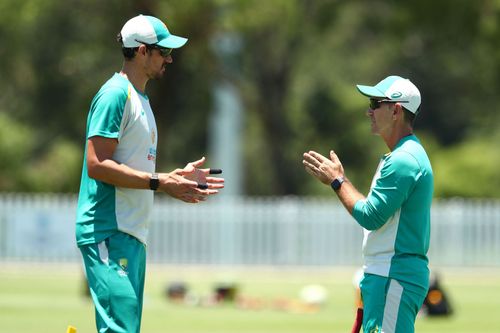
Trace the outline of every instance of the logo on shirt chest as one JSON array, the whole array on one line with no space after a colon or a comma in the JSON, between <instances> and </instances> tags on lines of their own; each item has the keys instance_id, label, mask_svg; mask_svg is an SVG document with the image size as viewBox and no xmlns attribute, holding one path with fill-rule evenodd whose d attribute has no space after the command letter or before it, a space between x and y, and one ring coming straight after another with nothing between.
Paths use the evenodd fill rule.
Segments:
<instances>
[{"instance_id":1,"label":"logo on shirt chest","mask_svg":"<svg viewBox=\"0 0 500 333\"><path fill-rule=\"evenodd\" d=\"M154 147L150 147L149 150L147 157L148 160L154 162L156 158L156 150ZM151 141L153 145L155 145L156 139L156 133L154 129L152 129L151 132Z\"/></svg>"},{"instance_id":2,"label":"logo on shirt chest","mask_svg":"<svg viewBox=\"0 0 500 333\"><path fill-rule=\"evenodd\" d=\"M156 158L156 150L155 148L151 148L150 147L149 152L147 156L147 159L154 162Z\"/></svg>"}]
</instances>

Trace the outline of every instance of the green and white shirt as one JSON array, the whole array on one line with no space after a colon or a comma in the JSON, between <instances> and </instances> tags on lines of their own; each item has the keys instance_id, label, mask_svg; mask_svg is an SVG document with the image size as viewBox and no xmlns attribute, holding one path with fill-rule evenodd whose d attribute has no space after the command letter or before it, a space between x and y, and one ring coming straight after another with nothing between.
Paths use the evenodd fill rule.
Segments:
<instances>
[{"instance_id":1,"label":"green and white shirt","mask_svg":"<svg viewBox=\"0 0 500 333\"><path fill-rule=\"evenodd\" d=\"M427 292L429 275L427 254L430 240L430 214L433 191L433 174L430 162L426 153L416 136L411 135L401 139L393 151L385 155L380 162L373 180L370 192L366 199L357 201L353 210L353 215L356 220L364 229L363 251L364 261L364 272L400 280L415 285L417 291L424 287Z\"/></svg>"},{"instance_id":2,"label":"green and white shirt","mask_svg":"<svg viewBox=\"0 0 500 333\"><path fill-rule=\"evenodd\" d=\"M137 91L127 79L116 72L101 88L92 101L87 121L86 139L97 136L116 139L118 143L112 159L117 162L138 170L152 173L155 169L157 140L157 130L154 116L147 96ZM148 229L153 203L153 191L147 190L123 188L102 182L89 177L87 169L86 158L84 158L80 189L77 208L76 237L78 246L94 243L98 243L118 231L127 233L146 243Z\"/></svg>"}]
</instances>

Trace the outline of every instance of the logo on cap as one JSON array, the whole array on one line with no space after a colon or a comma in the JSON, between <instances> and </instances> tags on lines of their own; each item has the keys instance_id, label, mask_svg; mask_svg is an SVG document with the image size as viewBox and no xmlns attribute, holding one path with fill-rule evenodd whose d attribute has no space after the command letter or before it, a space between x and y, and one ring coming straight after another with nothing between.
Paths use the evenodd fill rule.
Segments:
<instances>
[{"instance_id":1,"label":"logo on cap","mask_svg":"<svg viewBox=\"0 0 500 333\"><path fill-rule=\"evenodd\" d=\"M402 96L402 93L400 92L396 92L392 94L391 94L390 98L398 98Z\"/></svg>"}]
</instances>

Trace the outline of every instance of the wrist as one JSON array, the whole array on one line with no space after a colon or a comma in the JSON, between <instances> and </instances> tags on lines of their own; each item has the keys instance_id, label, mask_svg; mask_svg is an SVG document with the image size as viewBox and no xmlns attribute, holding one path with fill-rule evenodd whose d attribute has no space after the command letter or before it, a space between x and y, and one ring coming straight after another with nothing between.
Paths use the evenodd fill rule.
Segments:
<instances>
[{"instance_id":1,"label":"wrist","mask_svg":"<svg viewBox=\"0 0 500 333\"><path fill-rule=\"evenodd\" d=\"M330 184L331 188L336 192L339 191L342 185L345 181L345 180L344 176L337 176Z\"/></svg>"},{"instance_id":2,"label":"wrist","mask_svg":"<svg viewBox=\"0 0 500 333\"><path fill-rule=\"evenodd\" d=\"M156 173L152 173L149 180L149 187L152 191L156 191L159 187L160 184L158 174Z\"/></svg>"}]
</instances>

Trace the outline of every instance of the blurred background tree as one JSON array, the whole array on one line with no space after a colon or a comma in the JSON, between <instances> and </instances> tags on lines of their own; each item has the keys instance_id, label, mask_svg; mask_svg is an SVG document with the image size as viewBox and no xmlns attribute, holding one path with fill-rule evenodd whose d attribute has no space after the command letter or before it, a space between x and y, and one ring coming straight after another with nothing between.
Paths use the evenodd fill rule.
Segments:
<instances>
[{"instance_id":1,"label":"blurred background tree","mask_svg":"<svg viewBox=\"0 0 500 333\"><path fill-rule=\"evenodd\" d=\"M379 157L388 149L378 139L371 136L366 116L367 100L356 91L355 84L375 84L387 75L396 74L409 78L420 88L423 98L421 115L417 118L416 132L428 149L436 174L436 197L500 197L500 113L496 105L500 100L500 0L389 1L277 0L197 0L175 1L136 0L27 0L23 1L3 0L0 4L0 191L77 192L80 178L87 112L92 98L102 84L121 67L122 57L115 37L126 20L140 13L154 15L164 19L172 32L189 38L188 45L174 52L174 64L170 65L163 80L149 83L148 90L160 133L157 169L166 170L180 166L202 155L207 155L211 133L208 126L214 107L214 83L223 77L239 90L244 110L242 139L244 195L331 195L330 191L303 172L302 152L311 148L325 154L332 148L338 153L350 178L366 193ZM224 33L236 35L241 41L241 49L233 56L231 66L237 71L227 72L217 50L217 36Z\"/></svg>"}]
</instances>

